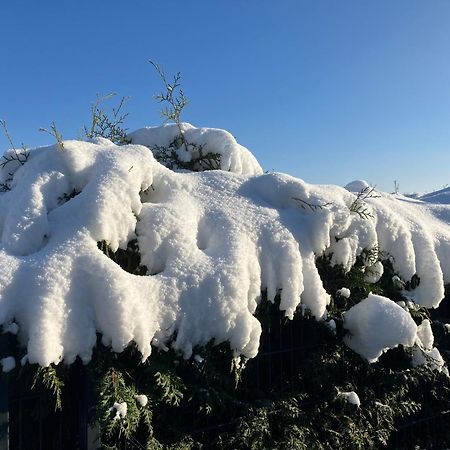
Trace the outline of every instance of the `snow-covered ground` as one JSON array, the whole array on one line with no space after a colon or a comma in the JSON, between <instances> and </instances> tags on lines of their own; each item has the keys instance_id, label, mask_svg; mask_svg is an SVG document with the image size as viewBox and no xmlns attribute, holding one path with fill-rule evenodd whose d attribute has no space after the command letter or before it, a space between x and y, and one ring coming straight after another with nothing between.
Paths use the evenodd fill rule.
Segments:
<instances>
[{"instance_id":1,"label":"snow-covered ground","mask_svg":"<svg viewBox=\"0 0 450 450\"><path fill-rule=\"evenodd\" d=\"M314 261L322 253L332 254L332 264L341 264L349 270L364 250L377 249L390 257L400 279L406 281L416 274L420 277L419 287L406 293L412 301L427 307L437 307L444 296L444 284L450 282L450 206L384 193L359 198L355 186L364 186L363 182L352 183L347 189L330 185L312 185L288 175L277 173L264 174L254 156L225 131L182 125L188 142L196 145L178 152L179 159L191 161L199 150L220 154L222 170L198 172L173 171L157 162L149 148L168 146L178 131L174 125L142 129L130 134L131 145L118 146L100 137L91 142L65 141L63 150L56 145L34 149L24 165L13 162L4 165L0 177L12 189L0 194L0 267L0 324L15 330L28 353L28 362L46 365L63 361L70 363L78 356L89 362L98 331L106 343L119 353L133 340L146 359L154 346L165 349L169 342L186 357L190 357L194 346L205 344L214 338L217 343L228 341L237 355L256 356L262 327L254 315L263 288L271 301L279 291L282 309L290 319L298 308L308 309L318 320L326 318L330 295L324 288ZM389 299L371 296L348 312L347 326L354 334L347 343L368 360L375 360L382 352L399 344L414 345L418 328L405 317L410 315ZM98 241L106 241L114 251L136 238L139 244L142 264L149 270L145 277L125 272L98 248ZM382 275L382 264L367 259L366 276L373 282ZM377 331L369 328L382 319L391 327L390 335L377 340ZM393 328L398 319L404 325Z\"/></svg>"}]
</instances>

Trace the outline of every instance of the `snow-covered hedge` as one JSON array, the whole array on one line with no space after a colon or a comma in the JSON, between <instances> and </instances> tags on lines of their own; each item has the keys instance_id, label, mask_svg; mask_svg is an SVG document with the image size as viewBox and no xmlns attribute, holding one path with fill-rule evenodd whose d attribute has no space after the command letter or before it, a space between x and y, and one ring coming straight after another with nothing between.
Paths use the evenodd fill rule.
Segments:
<instances>
[{"instance_id":1,"label":"snow-covered hedge","mask_svg":"<svg viewBox=\"0 0 450 450\"><path fill-rule=\"evenodd\" d=\"M450 206L432 204L392 194L362 195L337 186L308 184L300 179L280 173L263 174L254 156L225 131L182 125L191 147L219 155L222 170L193 172L171 170L159 163L148 148L162 148L172 142L177 131L175 125L139 130L129 135L131 144L119 146L99 137L90 142L65 141L63 149L56 145L31 150L25 165L13 161L3 166L0 180L9 187L0 196L0 267L0 322L4 327L19 324L18 340L27 348L27 361L45 366L62 361L72 363L78 355L85 362L90 361L97 334L118 353L134 341L145 360L151 354L152 346L164 349L169 344L189 358L195 345L228 341L235 353L252 359L258 352L261 326L254 314L264 289L270 302L280 293L280 307L290 319L299 308L320 320L326 318L331 295L325 290L314 260L321 255L331 255L331 263L350 270L362 255L367 280L376 281L383 274L380 259L389 259L402 284L417 276L421 283L404 294L414 303L430 308L437 307L444 296L444 284L450 282ZM348 312L345 325L355 335L347 340L351 347L372 361L386 349L399 344L413 345L417 330L396 325L407 312L388 301L371 296ZM98 242L106 242L112 251L123 249L135 238L146 273L145 277L126 272L99 249ZM383 320L390 329L386 342L377 344L374 335L383 333ZM187 161L198 156L185 150L178 157Z\"/></svg>"}]
</instances>

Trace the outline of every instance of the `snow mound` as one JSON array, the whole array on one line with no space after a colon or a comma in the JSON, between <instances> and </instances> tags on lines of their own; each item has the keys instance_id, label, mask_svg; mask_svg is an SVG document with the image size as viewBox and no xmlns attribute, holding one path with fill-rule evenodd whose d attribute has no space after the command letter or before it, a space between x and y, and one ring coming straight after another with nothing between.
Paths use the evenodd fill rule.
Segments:
<instances>
[{"instance_id":1,"label":"snow mound","mask_svg":"<svg viewBox=\"0 0 450 450\"><path fill-rule=\"evenodd\" d=\"M367 200L364 207L374 214L366 219L348 209L357 196L338 186L310 185L291 176L276 173L263 175L255 158L226 132L219 130L197 129L183 124L188 141L208 146L222 155L222 170L195 173L175 172L157 162L147 147L135 144L118 146L102 138L91 142L65 141L63 151L54 146L31 149L28 161L22 166L4 166L2 175L12 177L11 190L0 194L0 325L17 323L18 338L27 349L27 361L45 366L63 360L70 364L78 355L85 363L90 360L97 332L102 335L103 342L118 353L133 341L145 359L150 355L152 346L164 349L169 343L186 357L191 357L193 348L214 339L216 343L228 341L236 354L254 358L258 351L261 326L254 314L261 297L261 291L266 290L269 301L280 295L280 307L290 319L300 306L318 319L325 316L330 296L325 290L315 264L316 257L325 253L331 256L331 262L350 270L363 250L377 249L390 255L399 277L408 281L415 273L420 279L419 287L406 293L412 300L425 306L437 306L444 295L444 282L450 282L450 230L442 215L445 211L450 215L450 208L409 201L386 194ZM378 344L368 357L375 360L379 351L409 341L412 333L407 321L394 307L406 312L392 302L391 308L379 307L376 299L368 312L359 314L370 325L376 317L385 318L398 334L398 328L389 317L401 318L404 334ZM106 241L113 252L136 239L140 250L142 265L147 267L146 275L138 276L125 271L99 249L98 242ZM129 135L134 143L166 145L177 130L172 126L139 130ZM351 309L345 320L354 334L353 343L362 341L365 335L351 318L358 314ZM367 271L376 266L368 260Z\"/></svg>"},{"instance_id":2,"label":"snow mound","mask_svg":"<svg viewBox=\"0 0 450 450\"><path fill-rule=\"evenodd\" d=\"M371 186L364 180L355 180L345 185L345 189L351 192L355 192L356 193L361 192L369 188Z\"/></svg>"},{"instance_id":3,"label":"snow mound","mask_svg":"<svg viewBox=\"0 0 450 450\"><path fill-rule=\"evenodd\" d=\"M354 306L345 313L344 322L344 327L350 331L351 335L345 337L345 341L348 346L371 363L376 362L382 353L401 344L410 348L414 343L417 335L417 327L410 314L394 302L387 298L373 294L369 294L367 298Z\"/></svg>"},{"instance_id":4,"label":"snow mound","mask_svg":"<svg viewBox=\"0 0 450 450\"><path fill-rule=\"evenodd\" d=\"M187 143L195 145L188 145L188 150L183 146L176 151L177 157L184 162L188 162L199 157L198 149L202 148L203 153L215 153L220 155L220 169L238 174L257 175L264 173L258 162L251 152L236 142L235 138L228 132L220 129L206 128L196 128L187 123L182 123L181 128L184 136ZM126 137L134 144L144 145L153 151L163 147L167 148L179 135L179 130L176 124L166 124L161 127L149 127L140 129L131 133Z\"/></svg>"}]
</instances>

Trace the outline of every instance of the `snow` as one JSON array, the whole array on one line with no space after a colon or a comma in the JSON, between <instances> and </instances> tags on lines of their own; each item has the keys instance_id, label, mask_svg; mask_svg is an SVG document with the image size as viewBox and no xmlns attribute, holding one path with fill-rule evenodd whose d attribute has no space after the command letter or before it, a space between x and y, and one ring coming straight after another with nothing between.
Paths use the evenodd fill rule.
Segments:
<instances>
[{"instance_id":1,"label":"snow","mask_svg":"<svg viewBox=\"0 0 450 450\"><path fill-rule=\"evenodd\" d=\"M345 313L344 320L344 326L350 333L350 335L346 335L344 339L348 346L371 363L376 362L382 353L401 344L410 348L415 343L417 332L417 327L410 314L390 299L379 295L369 294L369 296L351 308Z\"/></svg>"},{"instance_id":2,"label":"snow","mask_svg":"<svg viewBox=\"0 0 450 450\"><path fill-rule=\"evenodd\" d=\"M115 414L114 419L122 419L126 417L127 413L127 403L125 402L120 403L116 402L115 402L113 406L110 410L110 411L114 412L115 410Z\"/></svg>"},{"instance_id":3,"label":"snow","mask_svg":"<svg viewBox=\"0 0 450 450\"><path fill-rule=\"evenodd\" d=\"M359 407L361 403L360 400L360 399L356 392L352 391L348 392L339 392L339 396L344 398L347 402L356 406Z\"/></svg>"},{"instance_id":4,"label":"snow","mask_svg":"<svg viewBox=\"0 0 450 450\"><path fill-rule=\"evenodd\" d=\"M442 356L436 346L429 350L423 349L419 347L414 347L412 355L412 363L413 367L424 365L432 370L445 373L445 374L449 375L448 369Z\"/></svg>"},{"instance_id":5,"label":"snow","mask_svg":"<svg viewBox=\"0 0 450 450\"><path fill-rule=\"evenodd\" d=\"M431 328L431 324L429 320L425 318L417 329L417 337L416 342L422 349L427 350L432 350L434 342L434 338L433 333Z\"/></svg>"},{"instance_id":6,"label":"snow","mask_svg":"<svg viewBox=\"0 0 450 450\"><path fill-rule=\"evenodd\" d=\"M198 363L200 364L204 361L204 357L203 359L199 354L195 354L194 356L194 360Z\"/></svg>"},{"instance_id":7,"label":"snow","mask_svg":"<svg viewBox=\"0 0 450 450\"><path fill-rule=\"evenodd\" d=\"M345 185L345 189L351 192L358 193L363 191L368 188L369 188L370 185L364 180L355 180Z\"/></svg>"},{"instance_id":8,"label":"snow","mask_svg":"<svg viewBox=\"0 0 450 450\"><path fill-rule=\"evenodd\" d=\"M12 371L16 366L16 363L14 357L10 356L0 359L0 363L2 366L2 371L5 373Z\"/></svg>"},{"instance_id":9,"label":"snow","mask_svg":"<svg viewBox=\"0 0 450 450\"><path fill-rule=\"evenodd\" d=\"M142 394L138 395L135 396L137 402L141 407L145 407L148 403L148 397L146 395Z\"/></svg>"},{"instance_id":10,"label":"snow","mask_svg":"<svg viewBox=\"0 0 450 450\"><path fill-rule=\"evenodd\" d=\"M325 325L329 327L333 332L336 332L336 327L337 327L336 323L334 319L332 319L330 320L326 322L325 321Z\"/></svg>"},{"instance_id":11,"label":"snow","mask_svg":"<svg viewBox=\"0 0 450 450\"><path fill-rule=\"evenodd\" d=\"M446 373L448 376L448 371L443 358L438 349L434 345L434 336L432 330L430 320L424 319L417 329L416 345L413 349L412 356L412 363L413 367L424 365L433 370Z\"/></svg>"},{"instance_id":12,"label":"snow","mask_svg":"<svg viewBox=\"0 0 450 450\"><path fill-rule=\"evenodd\" d=\"M426 202L437 204L450 204L450 187L445 187L445 188L425 194L419 197L418 198L423 201Z\"/></svg>"},{"instance_id":13,"label":"snow","mask_svg":"<svg viewBox=\"0 0 450 450\"><path fill-rule=\"evenodd\" d=\"M13 189L0 194L0 325L18 324L18 338L26 350L29 362L46 366L63 360L70 365L78 355L85 364L90 360L98 331L104 343L119 353L133 341L146 360L153 347L167 350L170 345L188 359L194 346L228 341L236 356L254 357L258 351L261 326L254 314L264 289L270 302L280 293L280 309L291 319L298 310L307 310L317 319L325 318L330 300L314 263L317 256L329 254L332 262L350 270L363 250L377 249L391 256L398 278L407 282L416 273L421 279L417 289L405 293L417 304L436 308L444 296L444 283L450 282L450 206L431 204L397 195L379 193L379 198L368 198L363 205L374 214L366 219L348 209L357 196L342 187L327 185L312 185L288 175L277 173L264 174L253 155L224 130L197 128L183 123L187 141L221 155L221 170L199 172L173 171L157 162L148 148L170 144L177 132L173 125L142 129L130 134L131 145L118 146L101 137L90 142L65 141L63 151L54 146L32 149L24 166L6 164L0 173ZM391 301L372 296L346 313L346 325L353 335L347 343L370 360L376 360L383 351L399 344L412 345L416 334L408 313ZM149 270L145 277L127 273L98 248L97 243L105 240L114 251L137 237L142 263ZM366 262L365 274L380 277L380 263Z\"/></svg>"},{"instance_id":14,"label":"snow","mask_svg":"<svg viewBox=\"0 0 450 450\"><path fill-rule=\"evenodd\" d=\"M220 169L240 174L257 175L264 173L258 162L251 152L244 147L238 144L233 136L225 130L208 128L196 128L187 123L182 123L181 128L187 143L196 145L196 147L186 149L183 145L176 153L179 159L184 162L188 162L198 157L198 147L202 148L203 153L215 153L221 155L221 160ZM127 138L134 144L144 145L154 151L159 148L164 147L168 147L171 143L179 134L179 130L176 124L166 124L161 127L148 127L137 130L129 134Z\"/></svg>"},{"instance_id":15,"label":"snow","mask_svg":"<svg viewBox=\"0 0 450 450\"><path fill-rule=\"evenodd\" d=\"M378 260L376 263L370 266L366 267L365 268L365 273L364 280L369 283L375 283L380 279L383 274L384 270L382 263Z\"/></svg>"},{"instance_id":16,"label":"snow","mask_svg":"<svg viewBox=\"0 0 450 450\"><path fill-rule=\"evenodd\" d=\"M345 298L349 298L351 294L351 290L345 287L344 287L340 289L339 288L336 293L341 296Z\"/></svg>"},{"instance_id":17,"label":"snow","mask_svg":"<svg viewBox=\"0 0 450 450\"><path fill-rule=\"evenodd\" d=\"M15 335L19 332L19 327L17 323L13 322L6 324L3 327L3 334L8 333Z\"/></svg>"}]
</instances>

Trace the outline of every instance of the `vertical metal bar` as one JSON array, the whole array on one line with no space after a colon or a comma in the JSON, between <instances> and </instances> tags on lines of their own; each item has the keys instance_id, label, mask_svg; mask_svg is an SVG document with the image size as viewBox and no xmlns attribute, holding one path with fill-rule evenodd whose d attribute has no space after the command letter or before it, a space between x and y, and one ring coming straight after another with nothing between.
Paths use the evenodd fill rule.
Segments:
<instances>
[{"instance_id":1,"label":"vertical metal bar","mask_svg":"<svg viewBox=\"0 0 450 450\"><path fill-rule=\"evenodd\" d=\"M283 326L281 314L280 313L279 318L279 380L280 384L283 379L283 354L280 350L284 350L285 348L283 340Z\"/></svg>"},{"instance_id":2,"label":"vertical metal bar","mask_svg":"<svg viewBox=\"0 0 450 450\"><path fill-rule=\"evenodd\" d=\"M23 403L22 399L18 399L18 405L19 425L19 450L22 450L22 442L23 424L22 416L23 408Z\"/></svg>"},{"instance_id":3,"label":"vertical metal bar","mask_svg":"<svg viewBox=\"0 0 450 450\"><path fill-rule=\"evenodd\" d=\"M42 427L42 397L41 394L38 398L38 403L39 407L38 407L39 427L39 449L41 450L46 450L44 449L43 449L42 434L43 436Z\"/></svg>"},{"instance_id":4,"label":"vertical metal bar","mask_svg":"<svg viewBox=\"0 0 450 450\"><path fill-rule=\"evenodd\" d=\"M9 419L8 396L8 388L6 380L0 380L0 442L0 450L8 450L9 446Z\"/></svg>"}]
</instances>

